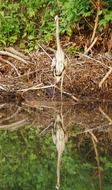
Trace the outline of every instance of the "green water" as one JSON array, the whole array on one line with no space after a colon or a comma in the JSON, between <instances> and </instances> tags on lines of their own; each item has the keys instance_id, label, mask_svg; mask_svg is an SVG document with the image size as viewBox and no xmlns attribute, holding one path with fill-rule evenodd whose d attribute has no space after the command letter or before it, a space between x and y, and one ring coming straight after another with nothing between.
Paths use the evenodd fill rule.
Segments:
<instances>
[{"instance_id":1,"label":"green water","mask_svg":"<svg viewBox=\"0 0 112 190\"><path fill-rule=\"evenodd\" d=\"M54 117L54 121L55 120L58 109L54 112L48 108L40 109L29 108L28 110L24 106L15 114L18 108L18 106L13 107L12 105L5 105L1 108L0 143L0 190L52 190L56 189L57 179L58 181L57 172L57 165L58 153L56 146L53 142L52 133L52 125L47 126L52 123ZM67 137L66 139L65 146L63 153L61 157L60 166L60 190L112 190L112 146L111 142L112 132L111 126L106 116L110 118L111 114L111 110L107 111L107 108L101 108L99 113L99 108L95 107L91 109L86 107L81 108L81 107L73 106L72 110L69 113L68 109L63 109L63 113L64 117L63 122L65 121L65 133ZM86 132L88 126L92 127L96 127L100 126L100 131L96 130L92 130L90 133ZM18 121L23 120L23 118L27 118L27 122L18 126ZM101 128L100 124L107 126L108 132ZM11 123L17 123L17 124L12 127ZM91 123L92 115L93 117L94 123ZM84 123L86 123L86 127L84 127ZM43 112L45 118L43 118ZM67 121L71 121L70 123ZM8 108L10 111L9 113Z\"/></svg>"}]
</instances>

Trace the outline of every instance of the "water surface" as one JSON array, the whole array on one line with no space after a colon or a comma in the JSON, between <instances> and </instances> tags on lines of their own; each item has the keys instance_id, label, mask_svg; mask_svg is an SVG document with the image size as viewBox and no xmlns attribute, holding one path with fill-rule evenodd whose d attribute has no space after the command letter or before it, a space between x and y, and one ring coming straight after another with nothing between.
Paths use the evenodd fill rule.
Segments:
<instances>
[{"instance_id":1,"label":"water surface","mask_svg":"<svg viewBox=\"0 0 112 190\"><path fill-rule=\"evenodd\" d=\"M48 189L77 190L112 190L112 107L111 103L100 104L96 103L71 104L68 102L63 103L57 102L33 102L33 101L18 105L11 103L5 103L0 105L0 163L1 167L0 172L0 190L41 190Z\"/></svg>"}]
</instances>

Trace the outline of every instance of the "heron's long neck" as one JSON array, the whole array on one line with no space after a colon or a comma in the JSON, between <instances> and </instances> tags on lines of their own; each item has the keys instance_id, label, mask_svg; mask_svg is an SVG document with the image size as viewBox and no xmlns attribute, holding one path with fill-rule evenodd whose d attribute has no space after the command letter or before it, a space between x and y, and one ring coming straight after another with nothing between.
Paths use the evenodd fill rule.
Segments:
<instances>
[{"instance_id":1,"label":"heron's long neck","mask_svg":"<svg viewBox=\"0 0 112 190\"><path fill-rule=\"evenodd\" d=\"M61 47L59 36L59 21L57 19L56 24L56 39L57 45L57 49L58 51Z\"/></svg>"}]
</instances>

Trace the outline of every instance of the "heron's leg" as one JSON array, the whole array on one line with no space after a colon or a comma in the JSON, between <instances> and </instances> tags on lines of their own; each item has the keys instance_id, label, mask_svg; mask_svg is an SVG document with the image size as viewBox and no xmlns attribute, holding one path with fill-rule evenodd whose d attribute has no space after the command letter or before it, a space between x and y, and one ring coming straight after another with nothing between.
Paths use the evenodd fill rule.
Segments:
<instances>
[{"instance_id":1,"label":"heron's leg","mask_svg":"<svg viewBox=\"0 0 112 190\"><path fill-rule=\"evenodd\" d=\"M54 84L53 90L52 101L54 99L55 91L55 86Z\"/></svg>"},{"instance_id":2,"label":"heron's leg","mask_svg":"<svg viewBox=\"0 0 112 190\"><path fill-rule=\"evenodd\" d=\"M60 88L61 92L61 101L62 101L63 89L63 83L64 75L64 71L62 74L61 80L61 84Z\"/></svg>"}]
</instances>

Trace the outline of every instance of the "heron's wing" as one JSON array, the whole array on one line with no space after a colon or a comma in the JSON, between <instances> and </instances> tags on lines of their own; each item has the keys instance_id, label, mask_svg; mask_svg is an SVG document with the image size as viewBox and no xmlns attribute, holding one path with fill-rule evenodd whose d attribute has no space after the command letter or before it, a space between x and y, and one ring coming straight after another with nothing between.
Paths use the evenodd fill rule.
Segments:
<instances>
[{"instance_id":1,"label":"heron's wing","mask_svg":"<svg viewBox=\"0 0 112 190\"><path fill-rule=\"evenodd\" d=\"M52 72L53 70L56 65L56 58L55 56L52 60L51 68Z\"/></svg>"}]
</instances>

